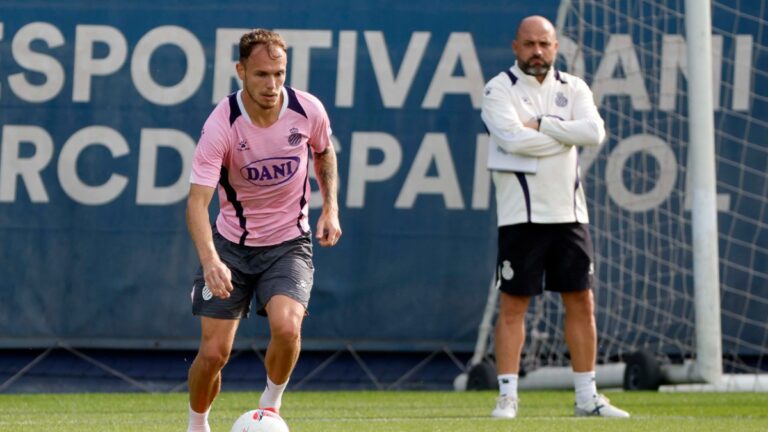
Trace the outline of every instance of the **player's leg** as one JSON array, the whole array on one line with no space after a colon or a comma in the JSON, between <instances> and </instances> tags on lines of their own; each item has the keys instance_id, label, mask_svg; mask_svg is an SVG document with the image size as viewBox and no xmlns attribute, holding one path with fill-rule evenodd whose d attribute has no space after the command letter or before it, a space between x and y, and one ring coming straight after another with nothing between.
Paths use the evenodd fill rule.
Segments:
<instances>
[{"instance_id":1,"label":"player's leg","mask_svg":"<svg viewBox=\"0 0 768 432\"><path fill-rule=\"evenodd\" d=\"M530 296L518 296L500 292L499 311L495 329L495 346L496 362L499 386L499 395L496 408L492 411L492 416L502 418L514 418L517 413L517 402L518 396L517 387L522 348L525 342L525 316L530 300Z\"/></svg>"},{"instance_id":2,"label":"player's leg","mask_svg":"<svg viewBox=\"0 0 768 432\"><path fill-rule=\"evenodd\" d=\"M594 298L592 290L593 280L592 245L587 226L582 224L563 224L555 227L557 247L551 249L548 254L546 268L548 289L559 291L565 311L565 338L570 352L576 397L575 415L592 415L608 417L629 417L627 413L609 404L607 400L597 392L595 380L595 368L597 345L597 336L594 311Z\"/></svg>"},{"instance_id":3,"label":"player's leg","mask_svg":"<svg viewBox=\"0 0 768 432\"><path fill-rule=\"evenodd\" d=\"M201 317L201 325L202 331L201 340L198 352L190 368L188 376L190 418L188 431L210 431L207 420L207 416L213 401L219 393L221 386L221 371L228 361L239 320L229 320Z\"/></svg>"},{"instance_id":4,"label":"player's leg","mask_svg":"<svg viewBox=\"0 0 768 432\"><path fill-rule=\"evenodd\" d=\"M497 275L499 283L500 296L499 309L495 330L495 343L496 359L499 388L499 396L496 401L496 406L491 415L498 418L515 418L517 414L517 403L518 399L517 386L521 355L525 339L525 316L531 297L542 292L543 261L543 247L547 243L540 237L541 228L531 224L517 224L499 227L498 242Z\"/></svg>"},{"instance_id":5,"label":"player's leg","mask_svg":"<svg viewBox=\"0 0 768 432\"><path fill-rule=\"evenodd\" d=\"M521 353L525 340L525 316L530 300L530 296L520 296L512 295L502 292L500 296L499 313L495 330L495 345L497 369L499 374L519 374Z\"/></svg>"},{"instance_id":6,"label":"player's leg","mask_svg":"<svg viewBox=\"0 0 768 432\"><path fill-rule=\"evenodd\" d=\"M580 291L561 293L565 311L565 339L570 350L576 396L574 412L576 416L592 416L625 418L630 416L627 412L612 405L606 397L598 393L595 380L595 368L597 345L597 337L594 314L594 302L591 288Z\"/></svg>"},{"instance_id":7,"label":"player's leg","mask_svg":"<svg viewBox=\"0 0 768 432\"><path fill-rule=\"evenodd\" d=\"M269 321L271 338L267 350L265 360L265 366L267 373L267 385L260 399L259 405L264 408L280 409L283 393L299 356L301 343L301 326L305 312L305 308L302 304L291 298L283 295L274 295L266 306Z\"/></svg>"},{"instance_id":8,"label":"player's leg","mask_svg":"<svg viewBox=\"0 0 768 432\"><path fill-rule=\"evenodd\" d=\"M593 371L595 367L597 343L593 296L592 290L587 288L581 291L567 292L562 292L561 296L565 311L565 339L569 349L573 371L577 373Z\"/></svg>"},{"instance_id":9,"label":"player's leg","mask_svg":"<svg viewBox=\"0 0 768 432\"><path fill-rule=\"evenodd\" d=\"M565 321L564 325L565 339L569 349L574 379L574 384L577 405L584 406L598 395L595 380L595 368L597 340L594 313L593 297L591 288L580 291L564 292L561 295L565 311Z\"/></svg>"},{"instance_id":10,"label":"player's leg","mask_svg":"<svg viewBox=\"0 0 768 432\"><path fill-rule=\"evenodd\" d=\"M189 431L209 431L207 416L213 402L221 387L221 370L228 361L240 319L247 317L253 292L247 273L247 268L243 268L244 260L250 249L225 240L214 228L213 233L214 244L221 259L231 270L233 289L228 298L224 299L213 296L204 281L202 268L198 268L191 296L193 314L201 317L201 340L198 353L189 370L188 381L190 401L189 418Z\"/></svg>"},{"instance_id":11,"label":"player's leg","mask_svg":"<svg viewBox=\"0 0 768 432\"><path fill-rule=\"evenodd\" d=\"M306 313L313 281L312 246L310 238L303 236L264 251L258 259L263 263L268 263L267 270L260 276L255 299L258 314L267 316L269 320L271 338L266 354L265 365L267 373L267 384L259 402L261 408L270 408L277 412L281 406L283 393L298 359L301 345L301 324Z\"/></svg>"}]
</instances>

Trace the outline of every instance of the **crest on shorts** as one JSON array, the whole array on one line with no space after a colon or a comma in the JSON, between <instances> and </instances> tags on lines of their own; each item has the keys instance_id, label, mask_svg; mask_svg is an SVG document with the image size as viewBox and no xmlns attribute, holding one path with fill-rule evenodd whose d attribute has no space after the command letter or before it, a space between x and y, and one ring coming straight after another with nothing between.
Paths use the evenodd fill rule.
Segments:
<instances>
[{"instance_id":1,"label":"crest on shorts","mask_svg":"<svg viewBox=\"0 0 768 432\"><path fill-rule=\"evenodd\" d=\"M207 301L211 299L213 295L207 284L203 286L202 291L202 297L204 301Z\"/></svg>"},{"instance_id":2,"label":"crest on shorts","mask_svg":"<svg viewBox=\"0 0 768 432\"><path fill-rule=\"evenodd\" d=\"M555 100L555 104L559 107L564 107L568 104L568 100L562 92L557 92Z\"/></svg>"},{"instance_id":3,"label":"crest on shorts","mask_svg":"<svg viewBox=\"0 0 768 432\"><path fill-rule=\"evenodd\" d=\"M514 276L514 270L512 269L510 261L506 260L502 262L501 274L502 278L507 281L511 280Z\"/></svg>"},{"instance_id":4,"label":"crest on shorts","mask_svg":"<svg viewBox=\"0 0 768 432\"><path fill-rule=\"evenodd\" d=\"M289 144L293 147L297 146L302 143L301 142L303 137L304 136L300 133L298 128L291 128L289 131L289 135L288 140Z\"/></svg>"}]
</instances>

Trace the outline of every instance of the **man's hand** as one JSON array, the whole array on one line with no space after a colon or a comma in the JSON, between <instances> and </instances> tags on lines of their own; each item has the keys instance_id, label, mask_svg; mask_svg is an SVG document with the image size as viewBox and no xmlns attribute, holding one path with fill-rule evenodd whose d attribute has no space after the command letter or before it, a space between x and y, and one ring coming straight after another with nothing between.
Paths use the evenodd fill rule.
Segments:
<instances>
[{"instance_id":1,"label":"man's hand","mask_svg":"<svg viewBox=\"0 0 768 432\"><path fill-rule=\"evenodd\" d=\"M320 245L324 247L330 247L336 245L342 234L337 211L326 211L324 208L318 220L316 233L316 237L318 240Z\"/></svg>"},{"instance_id":2,"label":"man's hand","mask_svg":"<svg viewBox=\"0 0 768 432\"><path fill-rule=\"evenodd\" d=\"M535 130L538 131L540 126L540 117L533 117L523 123L524 127L527 127Z\"/></svg>"},{"instance_id":3,"label":"man's hand","mask_svg":"<svg viewBox=\"0 0 768 432\"><path fill-rule=\"evenodd\" d=\"M224 299L228 298L233 290L231 271L219 258L214 258L202 264L204 278L206 285L213 295L219 298Z\"/></svg>"}]
</instances>

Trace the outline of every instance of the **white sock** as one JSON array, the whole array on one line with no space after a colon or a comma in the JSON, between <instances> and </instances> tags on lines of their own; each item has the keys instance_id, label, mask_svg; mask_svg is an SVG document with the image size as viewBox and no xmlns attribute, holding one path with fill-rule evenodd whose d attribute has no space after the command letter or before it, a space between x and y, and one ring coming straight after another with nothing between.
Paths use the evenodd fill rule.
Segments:
<instances>
[{"instance_id":1,"label":"white sock","mask_svg":"<svg viewBox=\"0 0 768 432\"><path fill-rule=\"evenodd\" d=\"M573 373L574 384L576 395L576 401L577 405L582 406L586 405L590 402L597 396L597 392L595 380L595 371L588 371L590 372Z\"/></svg>"},{"instance_id":2,"label":"white sock","mask_svg":"<svg viewBox=\"0 0 768 432\"><path fill-rule=\"evenodd\" d=\"M279 409L281 406L281 402L282 396L287 385L288 381L279 385L272 382L270 378L267 375L267 382L266 387L260 398L259 405L260 408L274 408Z\"/></svg>"},{"instance_id":3,"label":"white sock","mask_svg":"<svg viewBox=\"0 0 768 432\"><path fill-rule=\"evenodd\" d=\"M208 417L210 410L210 406L207 411L203 413L198 413L191 408L191 405L189 408L189 419L188 432L212 432L208 423Z\"/></svg>"},{"instance_id":4,"label":"white sock","mask_svg":"<svg viewBox=\"0 0 768 432\"><path fill-rule=\"evenodd\" d=\"M499 386L500 396L508 396L512 397L516 399L518 396L517 388L518 386L518 374L503 374L498 376L498 380Z\"/></svg>"}]
</instances>

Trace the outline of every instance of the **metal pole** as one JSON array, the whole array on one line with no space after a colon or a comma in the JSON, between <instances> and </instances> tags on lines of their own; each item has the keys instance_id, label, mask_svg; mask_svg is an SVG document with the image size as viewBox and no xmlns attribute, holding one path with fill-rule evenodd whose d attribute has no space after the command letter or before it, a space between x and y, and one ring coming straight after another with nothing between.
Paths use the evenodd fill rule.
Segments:
<instances>
[{"instance_id":1,"label":"metal pole","mask_svg":"<svg viewBox=\"0 0 768 432\"><path fill-rule=\"evenodd\" d=\"M702 378L711 383L718 383L722 376L722 354L718 233L716 190L712 70L711 17L711 0L685 0L685 19L688 67L688 102L689 120L688 167L690 174L692 201L693 264L694 284L695 320L698 371Z\"/></svg>"}]
</instances>

